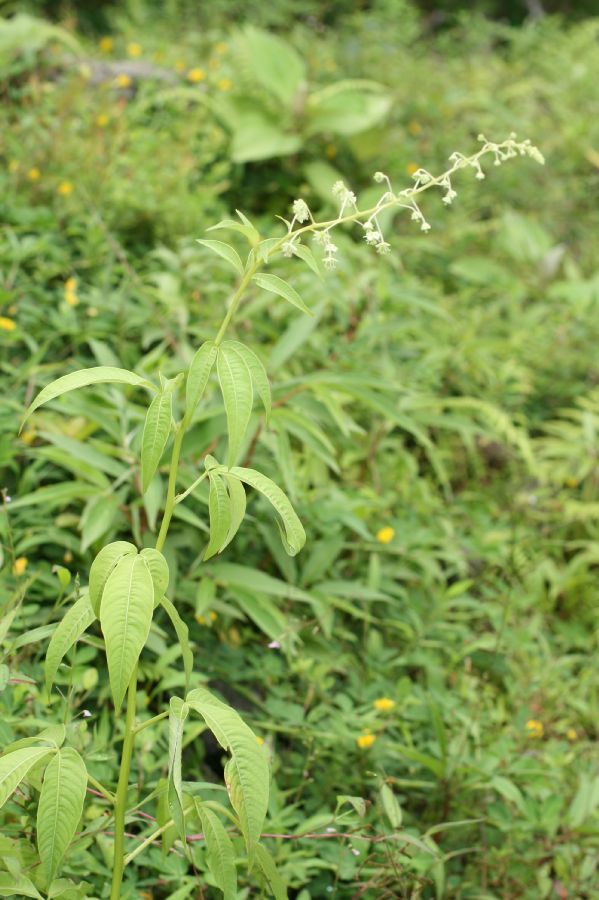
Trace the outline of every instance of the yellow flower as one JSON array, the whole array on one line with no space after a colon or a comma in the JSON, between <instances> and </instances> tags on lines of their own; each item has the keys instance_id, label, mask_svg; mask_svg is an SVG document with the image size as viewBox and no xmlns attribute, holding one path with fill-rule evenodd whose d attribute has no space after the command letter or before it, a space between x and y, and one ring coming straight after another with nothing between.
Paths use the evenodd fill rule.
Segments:
<instances>
[{"instance_id":1,"label":"yellow flower","mask_svg":"<svg viewBox=\"0 0 599 900\"><path fill-rule=\"evenodd\" d=\"M68 564L68 563L72 562L73 558L73 554L70 550L66 550L63 556L63 561Z\"/></svg>"},{"instance_id":2,"label":"yellow flower","mask_svg":"<svg viewBox=\"0 0 599 900\"><path fill-rule=\"evenodd\" d=\"M34 182L39 180L41 176L41 171L37 167L33 167L28 170L27 177L30 181Z\"/></svg>"},{"instance_id":3,"label":"yellow flower","mask_svg":"<svg viewBox=\"0 0 599 900\"><path fill-rule=\"evenodd\" d=\"M12 319L5 317L0 317L0 330L7 331L14 331L16 328L16 323Z\"/></svg>"},{"instance_id":4,"label":"yellow flower","mask_svg":"<svg viewBox=\"0 0 599 900\"><path fill-rule=\"evenodd\" d=\"M174 66L176 71L181 73L184 72L187 67L185 61L181 60L176 60Z\"/></svg>"},{"instance_id":5,"label":"yellow flower","mask_svg":"<svg viewBox=\"0 0 599 900\"><path fill-rule=\"evenodd\" d=\"M408 124L407 128L409 133L414 136L419 135L422 131L422 127L419 122L415 120L411 120Z\"/></svg>"},{"instance_id":6,"label":"yellow flower","mask_svg":"<svg viewBox=\"0 0 599 900\"><path fill-rule=\"evenodd\" d=\"M256 740L259 745L261 746L265 744L264 738L260 737L261 736L256 736Z\"/></svg>"},{"instance_id":7,"label":"yellow flower","mask_svg":"<svg viewBox=\"0 0 599 900\"><path fill-rule=\"evenodd\" d=\"M212 611L210 611L209 615L210 621L215 621L218 617L216 612Z\"/></svg>"},{"instance_id":8,"label":"yellow flower","mask_svg":"<svg viewBox=\"0 0 599 900\"><path fill-rule=\"evenodd\" d=\"M566 736L569 741L573 742L577 740L578 736L576 730L573 728L569 728L566 733Z\"/></svg>"},{"instance_id":9,"label":"yellow flower","mask_svg":"<svg viewBox=\"0 0 599 900\"><path fill-rule=\"evenodd\" d=\"M215 46L215 52L221 55L222 55L228 52L228 46L226 43L222 42L218 42Z\"/></svg>"},{"instance_id":10,"label":"yellow flower","mask_svg":"<svg viewBox=\"0 0 599 900\"><path fill-rule=\"evenodd\" d=\"M365 733L357 738L356 741L358 748L363 749L367 749L371 747L374 743L377 737L371 733Z\"/></svg>"},{"instance_id":11,"label":"yellow flower","mask_svg":"<svg viewBox=\"0 0 599 900\"><path fill-rule=\"evenodd\" d=\"M389 526L381 528L377 533L376 538L380 543L387 544L391 542L395 536L395 532L393 528Z\"/></svg>"},{"instance_id":12,"label":"yellow flower","mask_svg":"<svg viewBox=\"0 0 599 900\"><path fill-rule=\"evenodd\" d=\"M73 191L73 184L67 181L63 181L58 185L57 189L57 193L62 196L69 196Z\"/></svg>"},{"instance_id":13,"label":"yellow flower","mask_svg":"<svg viewBox=\"0 0 599 900\"><path fill-rule=\"evenodd\" d=\"M334 145L330 144L327 144L325 148L325 154L329 159L333 159L337 154L337 150Z\"/></svg>"},{"instance_id":14,"label":"yellow flower","mask_svg":"<svg viewBox=\"0 0 599 900\"><path fill-rule=\"evenodd\" d=\"M113 48L113 41L112 37L108 36L103 36L99 41L99 49L104 53L109 53Z\"/></svg>"},{"instance_id":15,"label":"yellow flower","mask_svg":"<svg viewBox=\"0 0 599 900\"><path fill-rule=\"evenodd\" d=\"M17 311L17 306L13 304L8 308L8 312L10 316L12 316L16 315Z\"/></svg>"},{"instance_id":16,"label":"yellow flower","mask_svg":"<svg viewBox=\"0 0 599 900\"><path fill-rule=\"evenodd\" d=\"M205 79L205 72L200 68L193 68L188 71L186 78L189 82L194 83L199 83Z\"/></svg>"},{"instance_id":17,"label":"yellow flower","mask_svg":"<svg viewBox=\"0 0 599 900\"><path fill-rule=\"evenodd\" d=\"M13 574L18 576L22 575L25 571L28 564L28 560L26 556L16 558L13 565Z\"/></svg>"},{"instance_id":18,"label":"yellow flower","mask_svg":"<svg viewBox=\"0 0 599 900\"><path fill-rule=\"evenodd\" d=\"M28 446L32 444L35 439L37 433L35 427L32 426L27 428L21 433L20 438L21 441Z\"/></svg>"},{"instance_id":19,"label":"yellow flower","mask_svg":"<svg viewBox=\"0 0 599 900\"><path fill-rule=\"evenodd\" d=\"M535 739L544 737L544 727L541 721L535 719L531 719L526 722L526 728L530 737Z\"/></svg>"},{"instance_id":20,"label":"yellow flower","mask_svg":"<svg viewBox=\"0 0 599 900\"><path fill-rule=\"evenodd\" d=\"M19 162L16 160L11 160L8 165L8 169L10 173L15 173L18 171L19 167Z\"/></svg>"},{"instance_id":21,"label":"yellow flower","mask_svg":"<svg viewBox=\"0 0 599 900\"><path fill-rule=\"evenodd\" d=\"M127 47L127 53L130 58L139 58L142 54L142 48L140 44L136 42L130 42Z\"/></svg>"},{"instance_id":22,"label":"yellow flower","mask_svg":"<svg viewBox=\"0 0 599 900\"><path fill-rule=\"evenodd\" d=\"M130 76L126 74L122 73L116 77L114 82L117 87L123 88L127 88L132 84L132 80Z\"/></svg>"},{"instance_id":23,"label":"yellow flower","mask_svg":"<svg viewBox=\"0 0 599 900\"><path fill-rule=\"evenodd\" d=\"M409 163L406 168L406 171L408 175L412 175L417 171L419 167L418 164L414 163Z\"/></svg>"},{"instance_id":24,"label":"yellow flower","mask_svg":"<svg viewBox=\"0 0 599 900\"><path fill-rule=\"evenodd\" d=\"M568 477L565 481L565 485L570 488L574 488L578 486L578 481L576 478L572 477Z\"/></svg>"},{"instance_id":25,"label":"yellow flower","mask_svg":"<svg viewBox=\"0 0 599 900\"><path fill-rule=\"evenodd\" d=\"M102 128L107 126L109 122L109 117L106 113L101 113L96 116L95 122L98 126Z\"/></svg>"},{"instance_id":26,"label":"yellow flower","mask_svg":"<svg viewBox=\"0 0 599 900\"><path fill-rule=\"evenodd\" d=\"M217 86L220 90L225 92L230 90L232 86L232 82L228 78L224 78L217 81Z\"/></svg>"},{"instance_id":27,"label":"yellow flower","mask_svg":"<svg viewBox=\"0 0 599 900\"><path fill-rule=\"evenodd\" d=\"M376 710L383 712L387 712L392 710L395 706L395 702L391 699L386 697L382 697L375 700L373 704Z\"/></svg>"},{"instance_id":28,"label":"yellow flower","mask_svg":"<svg viewBox=\"0 0 599 900\"><path fill-rule=\"evenodd\" d=\"M64 289L65 293L74 292L76 291L77 281L75 277L70 277L65 281L64 285Z\"/></svg>"}]
</instances>

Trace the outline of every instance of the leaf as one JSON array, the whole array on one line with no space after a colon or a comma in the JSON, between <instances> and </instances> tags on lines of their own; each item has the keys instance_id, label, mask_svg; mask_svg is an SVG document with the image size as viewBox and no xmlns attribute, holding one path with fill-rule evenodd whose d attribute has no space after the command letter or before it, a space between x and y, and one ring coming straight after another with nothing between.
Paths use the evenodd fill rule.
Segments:
<instances>
[{"instance_id":1,"label":"leaf","mask_svg":"<svg viewBox=\"0 0 599 900\"><path fill-rule=\"evenodd\" d=\"M225 769L225 779L231 803L239 818L246 845L250 867L252 865L256 844L262 831L267 809L269 788L269 769L266 756L260 747L254 734L235 711L204 688L199 688L190 692L187 697L188 705L201 715L221 746L231 754Z\"/></svg>"},{"instance_id":2,"label":"leaf","mask_svg":"<svg viewBox=\"0 0 599 900\"><path fill-rule=\"evenodd\" d=\"M299 243L296 241L292 243L292 248L293 254L301 258L318 277L322 281L323 279L322 272L312 251L307 245Z\"/></svg>"},{"instance_id":3,"label":"leaf","mask_svg":"<svg viewBox=\"0 0 599 900\"><path fill-rule=\"evenodd\" d=\"M271 503L282 519L285 532L281 531L281 536L285 549L289 555L294 556L301 550L305 543L306 537L304 529L290 502L282 490L268 478L256 470L247 468L235 467L230 469L229 474L258 490Z\"/></svg>"},{"instance_id":4,"label":"leaf","mask_svg":"<svg viewBox=\"0 0 599 900\"><path fill-rule=\"evenodd\" d=\"M56 751L48 747L26 747L12 752L0 758L0 809L26 776L32 767L49 755L53 755Z\"/></svg>"},{"instance_id":5,"label":"leaf","mask_svg":"<svg viewBox=\"0 0 599 900\"><path fill-rule=\"evenodd\" d=\"M168 588L169 582L169 569L167 561L161 552L153 548L147 548L141 551L140 556L143 560L148 568L152 579L154 590L154 607L156 607L162 600Z\"/></svg>"},{"instance_id":6,"label":"leaf","mask_svg":"<svg viewBox=\"0 0 599 900\"><path fill-rule=\"evenodd\" d=\"M149 633L152 618L154 595L154 585L148 568L142 556L123 556L109 576L104 589L100 611L100 621L105 640L110 683L116 710L120 708L133 672Z\"/></svg>"},{"instance_id":7,"label":"leaf","mask_svg":"<svg viewBox=\"0 0 599 900\"><path fill-rule=\"evenodd\" d=\"M37 819L37 838L38 850L49 883L54 877L65 853L75 834L83 809L87 785L87 772L85 764L78 752L74 748L67 747L60 750L49 763L45 770L38 808Z\"/></svg>"},{"instance_id":8,"label":"leaf","mask_svg":"<svg viewBox=\"0 0 599 900\"><path fill-rule=\"evenodd\" d=\"M82 370L62 376L43 388L28 408L21 424L21 430L27 420L38 407L70 391L96 383L120 383L145 387L156 392L157 389L151 382L127 370L110 366L99 366Z\"/></svg>"},{"instance_id":9,"label":"leaf","mask_svg":"<svg viewBox=\"0 0 599 900\"><path fill-rule=\"evenodd\" d=\"M238 354L244 361L251 375L253 383L263 404L265 410L267 421L270 415L272 403L271 400L271 389L266 370L262 362L255 352L241 342L232 340L230 341L225 341L222 346L226 345Z\"/></svg>"},{"instance_id":10,"label":"leaf","mask_svg":"<svg viewBox=\"0 0 599 900\"><path fill-rule=\"evenodd\" d=\"M218 353L218 349L213 341L208 341L203 343L194 356L188 372L186 388L186 418L190 420L204 392L212 369Z\"/></svg>"},{"instance_id":11,"label":"leaf","mask_svg":"<svg viewBox=\"0 0 599 900\"><path fill-rule=\"evenodd\" d=\"M89 500L80 519L79 528L82 534L81 545L81 553L85 552L94 542L98 540L109 531L113 524L123 498L118 494L99 495Z\"/></svg>"},{"instance_id":12,"label":"leaf","mask_svg":"<svg viewBox=\"0 0 599 900\"><path fill-rule=\"evenodd\" d=\"M197 242L211 250L229 262L238 273L239 275L243 275L244 271L244 266L236 250L231 246L223 242L214 240L198 239Z\"/></svg>"},{"instance_id":13,"label":"leaf","mask_svg":"<svg viewBox=\"0 0 599 900\"><path fill-rule=\"evenodd\" d=\"M0 897L24 897L37 898L37 900L43 900L42 896L28 877L21 873L13 875L7 872L0 872Z\"/></svg>"},{"instance_id":14,"label":"leaf","mask_svg":"<svg viewBox=\"0 0 599 900\"><path fill-rule=\"evenodd\" d=\"M252 224L244 225L231 219L226 219L206 229L208 232L218 230L230 230L238 232L244 235L252 247L256 246L260 240L260 236L258 232Z\"/></svg>"},{"instance_id":15,"label":"leaf","mask_svg":"<svg viewBox=\"0 0 599 900\"><path fill-rule=\"evenodd\" d=\"M172 403L173 387L166 385L152 401L148 409L143 430L141 456L142 482L142 493L146 493L155 474L170 434L172 421Z\"/></svg>"},{"instance_id":16,"label":"leaf","mask_svg":"<svg viewBox=\"0 0 599 900\"><path fill-rule=\"evenodd\" d=\"M235 851L231 840L220 820L213 811L201 803L195 798L195 807L200 820L206 843L208 866L217 886L223 893L223 900L234 900L237 896L237 871L235 861Z\"/></svg>"},{"instance_id":17,"label":"leaf","mask_svg":"<svg viewBox=\"0 0 599 900\"><path fill-rule=\"evenodd\" d=\"M220 551L226 542L231 524L231 507L228 493L219 475L209 472L210 488L209 497L210 539L203 556L205 561Z\"/></svg>"},{"instance_id":18,"label":"leaf","mask_svg":"<svg viewBox=\"0 0 599 900\"><path fill-rule=\"evenodd\" d=\"M283 880L276 867L275 861L269 851L261 844L257 844L256 849L256 858L260 868L268 882L275 900L288 900L287 888Z\"/></svg>"},{"instance_id":19,"label":"leaf","mask_svg":"<svg viewBox=\"0 0 599 900\"><path fill-rule=\"evenodd\" d=\"M229 439L228 460L228 466L233 465L236 461L241 449L251 414L253 402L253 394L252 381L249 369L238 353L224 343L219 349L217 363L217 370L225 407Z\"/></svg>"},{"instance_id":20,"label":"leaf","mask_svg":"<svg viewBox=\"0 0 599 900\"><path fill-rule=\"evenodd\" d=\"M259 273L255 275L253 279L258 285L264 289L282 297L308 315L313 316L313 312L308 308L300 296L294 288L278 276L270 274Z\"/></svg>"},{"instance_id":21,"label":"leaf","mask_svg":"<svg viewBox=\"0 0 599 900\"><path fill-rule=\"evenodd\" d=\"M402 811L398 801L388 784L383 783L381 787L380 793L382 805L390 824L393 829L397 829L401 827L402 821Z\"/></svg>"},{"instance_id":22,"label":"leaf","mask_svg":"<svg viewBox=\"0 0 599 900\"><path fill-rule=\"evenodd\" d=\"M189 705L177 697L171 697L169 707L169 763L168 786L168 799L170 812L181 839L186 846L186 835L182 788L181 761L182 744L184 724L189 712Z\"/></svg>"},{"instance_id":23,"label":"leaf","mask_svg":"<svg viewBox=\"0 0 599 900\"><path fill-rule=\"evenodd\" d=\"M187 626L179 614L173 603L167 598L163 596L160 602L167 613L175 630L181 649L185 675L185 691L188 692L193 668L193 654L189 642L189 631Z\"/></svg>"},{"instance_id":24,"label":"leaf","mask_svg":"<svg viewBox=\"0 0 599 900\"><path fill-rule=\"evenodd\" d=\"M95 615L99 618L102 595L109 576L120 560L125 556L137 554L137 549L132 543L124 541L117 541L107 545L99 552L91 566L89 580L89 596Z\"/></svg>"},{"instance_id":25,"label":"leaf","mask_svg":"<svg viewBox=\"0 0 599 900\"><path fill-rule=\"evenodd\" d=\"M279 100L286 108L291 109L298 92L304 88L306 79L306 68L303 59L295 50L292 45L275 35L252 26L247 26L238 41L239 49L256 80Z\"/></svg>"},{"instance_id":26,"label":"leaf","mask_svg":"<svg viewBox=\"0 0 599 900\"><path fill-rule=\"evenodd\" d=\"M230 477L227 473L223 473L225 479L227 483L230 505L230 524L225 541L220 550L221 552L234 538L245 516L246 508L246 497L245 490L242 483L237 479Z\"/></svg>"},{"instance_id":27,"label":"leaf","mask_svg":"<svg viewBox=\"0 0 599 900\"><path fill-rule=\"evenodd\" d=\"M51 638L45 658L45 676L46 690L50 692L57 671L65 655L92 623L97 618L90 600L89 594L85 593L77 599L75 603L69 608L63 618L59 623Z\"/></svg>"}]
</instances>

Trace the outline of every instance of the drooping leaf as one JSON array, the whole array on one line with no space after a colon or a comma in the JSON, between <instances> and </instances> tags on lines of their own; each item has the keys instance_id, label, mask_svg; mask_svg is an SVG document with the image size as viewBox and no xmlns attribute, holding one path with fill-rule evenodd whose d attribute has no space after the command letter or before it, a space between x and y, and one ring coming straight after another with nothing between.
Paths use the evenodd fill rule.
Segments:
<instances>
[{"instance_id":1,"label":"drooping leaf","mask_svg":"<svg viewBox=\"0 0 599 900\"><path fill-rule=\"evenodd\" d=\"M229 495L230 507L230 524L224 544L220 548L221 552L234 538L244 518L246 509L246 497L245 490L242 483L237 479L230 477L226 471L223 475L226 481Z\"/></svg>"},{"instance_id":2,"label":"drooping leaf","mask_svg":"<svg viewBox=\"0 0 599 900\"><path fill-rule=\"evenodd\" d=\"M179 614L175 606L167 597L163 596L160 602L167 613L175 630L181 649L183 661L185 677L185 691L188 692L193 668L193 654L189 642L189 631L187 626Z\"/></svg>"},{"instance_id":3,"label":"drooping leaf","mask_svg":"<svg viewBox=\"0 0 599 900\"><path fill-rule=\"evenodd\" d=\"M307 245L296 242L295 241L292 246L293 254L301 258L318 277L322 280L322 272L312 251Z\"/></svg>"},{"instance_id":4,"label":"drooping leaf","mask_svg":"<svg viewBox=\"0 0 599 900\"><path fill-rule=\"evenodd\" d=\"M0 897L24 897L37 898L37 900L43 900L42 896L33 883L27 876L22 873L14 874L7 872L0 872Z\"/></svg>"},{"instance_id":5,"label":"drooping leaf","mask_svg":"<svg viewBox=\"0 0 599 900\"><path fill-rule=\"evenodd\" d=\"M53 879L68 847L74 836L82 814L87 785L87 771L84 761L76 750L70 747L65 747L56 754L46 767L39 802L37 816L37 839L38 849L48 882Z\"/></svg>"},{"instance_id":6,"label":"drooping leaf","mask_svg":"<svg viewBox=\"0 0 599 900\"><path fill-rule=\"evenodd\" d=\"M246 225L231 219L226 219L207 229L207 231L230 230L243 234L247 239L250 246L254 247L260 242L260 235L254 226L250 222Z\"/></svg>"},{"instance_id":7,"label":"drooping leaf","mask_svg":"<svg viewBox=\"0 0 599 900\"><path fill-rule=\"evenodd\" d=\"M228 466L233 465L236 461L241 449L251 414L253 402L253 391L251 374L243 358L229 346L224 344L219 348L217 364L217 370L225 407L229 439L228 460Z\"/></svg>"},{"instance_id":8,"label":"drooping leaf","mask_svg":"<svg viewBox=\"0 0 599 900\"><path fill-rule=\"evenodd\" d=\"M210 471L209 476L210 481L209 502L210 530L210 540L203 555L205 561L220 551L225 544L231 524L231 507L228 493L224 484L219 475Z\"/></svg>"},{"instance_id":9,"label":"drooping leaf","mask_svg":"<svg viewBox=\"0 0 599 900\"><path fill-rule=\"evenodd\" d=\"M149 633L154 602L154 586L150 572L142 556L123 556L109 576L103 592L100 610L100 621L105 640L110 683L116 709L120 708L133 672Z\"/></svg>"},{"instance_id":10,"label":"drooping leaf","mask_svg":"<svg viewBox=\"0 0 599 900\"><path fill-rule=\"evenodd\" d=\"M296 555L303 547L306 539L305 531L289 500L281 489L273 482L257 470L239 467L232 467L228 473L258 490L271 503L283 521L284 533L281 529L281 537L286 550L292 556Z\"/></svg>"},{"instance_id":11,"label":"drooping leaf","mask_svg":"<svg viewBox=\"0 0 599 900\"><path fill-rule=\"evenodd\" d=\"M254 276L253 280L261 287L266 290L282 297L308 315L312 316L313 312L308 308L300 296L294 288L278 276L266 273L259 273Z\"/></svg>"},{"instance_id":12,"label":"drooping leaf","mask_svg":"<svg viewBox=\"0 0 599 900\"><path fill-rule=\"evenodd\" d=\"M49 693L55 677L61 662L67 652L83 634L96 618L88 592L80 596L68 610L58 625L51 638L45 658L45 676L46 688Z\"/></svg>"},{"instance_id":13,"label":"drooping leaf","mask_svg":"<svg viewBox=\"0 0 599 900\"><path fill-rule=\"evenodd\" d=\"M32 767L45 758L53 755L57 751L47 747L27 747L12 752L0 758L0 809L17 787L26 776Z\"/></svg>"},{"instance_id":14,"label":"drooping leaf","mask_svg":"<svg viewBox=\"0 0 599 900\"><path fill-rule=\"evenodd\" d=\"M287 888L280 874L277 869L275 862L270 853L260 842L256 847L256 858L259 866L269 885L275 900L288 900Z\"/></svg>"},{"instance_id":15,"label":"drooping leaf","mask_svg":"<svg viewBox=\"0 0 599 900\"><path fill-rule=\"evenodd\" d=\"M190 419L204 393L210 374L216 360L218 349L212 340L203 343L192 359L188 373L186 387L186 417Z\"/></svg>"},{"instance_id":16,"label":"drooping leaf","mask_svg":"<svg viewBox=\"0 0 599 900\"><path fill-rule=\"evenodd\" d=\"M238 816L245 841L250 865L252 865L256 845L262 830L268 804L269 784L269 768L266 756L258 743L255 735L243 721L236 711L221 701L205 688L199 688L190 692L187 697L188 705L201 715L221 746L231 754L225 768L225 779L231 803Z\"/></svg>"},{"instance_id":17,"label":"drooping leaf","mask_svg":"<svg viewBox=\"0 0 599 900\"><path fill-rule=\"evenodd\" d=\"M243 275L244 267L242 262L236 250L230 245L220 241L203 239L198 239L197 242L211 250L223 258L232 265L239 275Z\"/></svg>"},{"instance_id":18,"label":"drooping leaf","mask_svg":"<svg viewBox=\"0 0 599 900\"><path fill-rule=\"evenodd\" d=\"M21 425L21 429L32 413L40 406L70 391L93 384L102 383L118 383L145 387L153 391L157 390L153 384L140 376L127 370L109 366L99 366L82 370L62 376L43 388L30 405L27 410Z\"/></svg>"},{"instance_id":19,"label":"drooping leaf","mask_svg":"<svg viewBox=\"0 0 599 900\"><path fill-rule=\"evenodd\" d=\"M206 843L208 866L217 886L223 893L223 900L235 900L237 893L237 873L235 861L235 851L231 840L219 818L212 810L201 803L195 798L195 807L200 819Z\"/></svg>"},{"instance_id":20,"label":"drooping leaf","mask_svg":"<svg viewBox=\"0 0 599 900\"><path fill-rule=\"evenodd\" d=\"M143 430L141 456L142 484L142 493L146 493L155 474L166 446L171 429L172 419L172 401L173 389L167 384L152 401L148 409Z\"/></svg>"},{"instance_id":21,"label":"drooping leaf","mask_svg":"<svg viewBox=\"0 0 599 900\"><path fill-rule=\"evenodd\" d=\"M106 582L119 561L125 556L137 554L137 548L132 543L124 541L117 541L107 545L99 552L91 566L89 578L89 592L90 602L97 618L99 615L102 596Z\"/></svg>"},{"instance_id":22,"label":"drooping leaf","mask_svg":"<svg viewBox=\"0 0 599 900\"><path fill-rule=\"evenodd\" d=\"M251 375L253 383L263 404L265 410L267 421L270 415L272 405L270 384L268 378L265 367L260 359L254 351L239 341L230 340L232 341L225 341L222 346L226 345L240 356L245 363Z\"/></svg>"},{"instance_id":23,"label":"drooping leaf","mask_svg":"<svg viewBox=\"0 0 599 900\"><path fill-rule=\"evenodd\" d=\"M153 548L146 548L141 551L140 556L147 566L151 576L154 588L154 607L156 607L162 600L168 588L169 580L169 568L166 560L161 552Z\"/></svg>"},{"instance_id":24,"label":"drooping leaf","mask_svg":"<svg viewBox=\"0 0 599 900\"><path fill-rule=\"evenodd\" d=\"M168 798L169 808L180 838L186 845L186 837L185 820L183 806L181 763L182 744L184 724L189 712L189 705L177 697L171 697L169 707L169 762L168 785Z\"/></svg>"}]
</instances>

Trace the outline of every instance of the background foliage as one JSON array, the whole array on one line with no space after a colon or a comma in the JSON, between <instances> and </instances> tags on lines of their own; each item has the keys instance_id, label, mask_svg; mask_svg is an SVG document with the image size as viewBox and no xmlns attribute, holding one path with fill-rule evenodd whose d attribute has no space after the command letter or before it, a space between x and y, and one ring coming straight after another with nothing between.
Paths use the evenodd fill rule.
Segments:
<instances>
[{"instance_id":1,"label":"background foliage","mask_svg":"<svg viewBox=\"0 0 599 900\"><path fill-rule=\"evenodd\" d=\"M525 163L490 170L482 187L465 173L449 211L429 198L430 235L417 234L405 217L386 223L392 256L381 259L340 233L339 269L322 280L292 260L278 271L291 278L315 313L312 319L256 291L237 320L237 338L249 340L267 365L275 400L269 427L256 409L244 460L280 481L296 506L309 535L306 550L291 560L282 551L268 510L255 498L247 522L230 548L205 564L207 493L181 512L164 551L179 585L172 599L191 628L198 686L206 682L243 713L272 755L273 779L268 842L293 897L596 898L599 768L597 750L599 66L598 19L550 16L514 24L473 13L432 28L428 13L405 1L340 5L331 21L320 4L243 4L247 22L215 1L210 17L184 2L103 4L94 16L65 3L55 21L19 16L0 23L0 463L6 500L0 521L1 745L27 737L50 723L64 723L90 768L105 783L116 783L116 749L109 743L109 684L98 672L99 638L85 639L58 673L59 692L46 695L40 661L61 609L104 541L131 538L141 547L154 544L160 483L141 500L137 462L145 410L119 389L71 394L39 412L17 436L21 414L37 389L64 372L86 365L119 365L166 378L188 363L199 342L213 335L232 281L225 262L197 243L208 227L237 208L272 230L273 217L300 195L324 215L333 210L329 186L341 176L366 200L374 171L383 169L397 187L418 167L440 172L452 150L469 151L478 133L532 137L548 164L543 170ZM125 896L218 897L216 887L202 887L180 854L153 847L138 855ZM88 831L84 820L64 871L64 897L102 897L111 853L111 835ZM167 620L153 626L138 699L150 716L185 677ZM35 781L5 806L1 843L4 872L36 878L37 852L15 838L31 834ZM225 417L217 389L183 449L189 483L207 452L223 458ZM134 765L140 783L154 787L166 773L167 734L161 724L144 731ZM184 771L219 782L221 752L197 722L186 737ZM201 840L191 844L194 870L213 886ZM131 841L148 826L141 816L128 823ZM293 69L306 81L305 91L289 89ZM32 3L29 12L43 15L48 5Z\"/></svg>"}]
</instances>

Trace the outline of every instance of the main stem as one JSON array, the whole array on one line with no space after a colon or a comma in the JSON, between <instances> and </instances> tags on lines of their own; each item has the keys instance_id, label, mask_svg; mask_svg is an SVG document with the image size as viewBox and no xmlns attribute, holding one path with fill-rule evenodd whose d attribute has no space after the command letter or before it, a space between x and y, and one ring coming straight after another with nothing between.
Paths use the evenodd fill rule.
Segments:
<instances>
[{"instance_id":1,"label":"main stem","mask_svg":"<svg viewBox=\"0 0 599 900\"><path fill-rule=\"evenodd\" d=\"M110 900L120 900L122 880L125 862L125 845L124 841L125 821L129 780L135 733L135 714L137 682L137 665L132 675L128 688L124 739L121 758L121 763L114 808L115 818L114 858L112 884Z\"/></svg>"}]
</instances>

